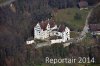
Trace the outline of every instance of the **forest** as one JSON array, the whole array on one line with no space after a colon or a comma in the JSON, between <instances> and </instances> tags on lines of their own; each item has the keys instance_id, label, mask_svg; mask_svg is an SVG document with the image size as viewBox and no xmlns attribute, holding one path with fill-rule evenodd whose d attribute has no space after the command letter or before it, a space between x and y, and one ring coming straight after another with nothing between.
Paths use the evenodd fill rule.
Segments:
<instances>
[{"instance_id":1,"label":"forest","mask_svg":"<svg viewBox=\"0 0 100 66\"><path fill-rule=\"evenodd\" d=\"M69 56L71 56L71 52L73 56L74 55L73 50L75 50L77 53L79 49L81 53L74 54L77 55L77 56L82 54L84 57L86 53L90 54L88 52L85 52L84 54L85 49L83 48L85 47L79 48L76 46L74 46L74 48L71 46L68 48L62 48L62 45L48 47L46 48L45 47L40 50L41 49L36 49L35 50L34 45L30 46L26 46L25 41L26 41L28 37L33 36L33 27L38 21L45 20L52 17L51 13L54 8L61 9L76 7L78 7L78 4L79 0L15 0L12 4L12 6L9 5L11 4L1 7L0 8L0 66L26 66L35 66L35 64L40 64L44 61L40 61L46 56L44 55L51 55L51 57L64 57L68 55ZM100 0L87 0L89 4L90 5L92 6L96 4ZM96 52L91 49L93 48L90 48L91 55L92 54ZM58 51L62 52L63 53L63 49L66 53L65 54L58 53ZM95 50L98 50L100 47L95 47ZM96 58L100 57L98 55L97 57L95 53ZM1 3L4 0L0 0ZM48 48L50 48L51 49L46 49ZM50 53L47 52L51 51L50 52ZM100 60L100 59L98 59L96 60ZM57 47L59 48L56 48ZM54 50L56 51L53 51ZM69 50L71 51L68 51ZM31 61L33 62L30 62Z\"/></svg>"}]
</instances>

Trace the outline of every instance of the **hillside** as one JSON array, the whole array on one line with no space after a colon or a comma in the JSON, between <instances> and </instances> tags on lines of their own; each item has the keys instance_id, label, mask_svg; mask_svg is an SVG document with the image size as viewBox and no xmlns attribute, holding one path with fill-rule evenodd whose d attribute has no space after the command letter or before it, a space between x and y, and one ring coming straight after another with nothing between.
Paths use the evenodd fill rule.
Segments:
<instances>
[{"instance_id":1,"label":"hillside","mask_svg":"<svg viewBox=\"0 0 100 66\"><path fill-rule=\"evenodd\" d=\"M40 6L44 4L46 6L48 5L44 3L46 2L41 1L42 4L41 5L39 4L34 4L37 3L41 3L36 0L35 1L33 0L17 0L13 2L10 4L9 2L8 4L1 7L0 5L0 66L25 66L25 65L29 60L27 56L27 52L26 43L25 43L28 37L32 36L33 33L30 32L32 32L34 23L43 19L45 19L50 16L50 9L47 8L49 7L46 7ZM34 47L32 46L33 51L32 54L34 54ZM31 3L33 4L30 4Z\"/></svg>"},{"instance_id":2,"label":"hillside","mask_svg":"<svg viewBox=\"0 0 100 66\"><path fill-rule=\"evenodd\" d=\"M65 9L62 9L57 11L57 14L56 12L54 16L55 18L57 23L59 24L63 23L68 26L71 30L76 31L82 31L83 27L84 27L86 18L89 11L90 10L83 10L81 11L77 8L69 8Z\"/></svg>"},{"instance_id":3,"label":"hillside","mask_svg":"<svg viewBox=\"0 0 100 66\"><path fill-rule=\"evenodd\" d=\"M51 18L52 13L51 13L54 7L50 6L50 4L48 4L48 0L15 0L15 1L1 7L0 8L0 66L72 66L74 65L58 64L60 65L49 64L45 64L44 61L46 56L48 56L54 58L59 58L70 57L74 56L75 57L83 56L95 57L97 62L95 63L100 63L100 46L96 46L92 47L93 45L88 45L88 46L84 44L71 44L71 45L67 47L63 47L63 45L61 44L55 44L51 46L39 48L40 49L35 49L34 45L26 45L26 41L28 37L33 36L33 32L32 32L34 24L42 20L47 20L45 19ZM54 16L53 16L58 24L62 23L72 29L70 30L77 31L75 32L81 31L84 26L85 20L88 13L88 10L85 10L81 11L77 8L73 8L59 9L60 6L61 8L59 1L66 1L64 0L56 0L58 1L56 7L58 4L58 12L56 12ZM70 3L74 2L76 0L69 0L71 1ZM80 64L75 64L75 66L80 66ZM84 40L86 44L87 43L88 43L86 40ZM73 7L70 5L68 5L68 7ZM89 39L90 42L89 42L91 44L91 39L90 41ZM1 2L4 0L0 0ZM87 39L90 37L86 37ZM91 66L91 64L87 65L89 66L89 65ZM100 18L98 17L97 17L98 19ZM99 66L100 66L100 65L96 65ZM53 3L52 5L54 5ZM95 66L94 64L93 66ZM98 13L99 15L99 12Z\"/></svg>"},{"instance_id":4,"label":"hillside","mask_svg":"<svg viewBox=\"0 0 100 66\"><path fill-rule=\"evenodd\" d=\"M90 20L89 18L89 23L92 24L100 24L100 17L99 19L100 15L99 13L100 11L100 2L95 8L94 6L93 13L91 15Z\"/></svg>"}]
</instances>

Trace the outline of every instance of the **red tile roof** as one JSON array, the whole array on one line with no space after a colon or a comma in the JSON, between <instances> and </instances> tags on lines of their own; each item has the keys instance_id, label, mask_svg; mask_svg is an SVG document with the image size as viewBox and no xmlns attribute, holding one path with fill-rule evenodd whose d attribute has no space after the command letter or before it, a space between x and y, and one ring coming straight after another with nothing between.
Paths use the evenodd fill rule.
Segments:
<instances>
[{"instance_id":1,"label":"red tile roof","mask_svg":"<svg viewBox=\"0 0 100 66\"><path fill-rule=\"evenodd\" d=\"M49 20L42 21L39 23L42 30L43 28L43 31L47 29L46 28L49 22L50 26L50 28L54 27L56 24L54 20L53 19L49 19ZM59 29L55 29L58 30L60 32L66 31L65 30L66 26L65 25L61 25L60 24Z\"/></svg>"},{"instance_id":2,"label":"red tile roof","mask_svg":"<svg viewBox=\"0 0 100 66\"><path fill-rule=\"evenodd\" d=\"M44 21L43 23L43 20L40 24L41 29L46 30L46 29L48 22Z\"/></svg>"},{"instance_id":3,"label":"red tile roof","mask_svg":"<svg viewBox=\"0 0 100 66\"><path fill-rule=\"evenodd\" d=\"M100 24L89 24L89 27L91 31L100 31Z\"/></svg>"},{"instance_id":4,"label":"red tile roof","mask_svg":"<svg viewBox=\"0 0 100 66\"><path fill-rule=\"evenodd\" d=\"M50 28L54 27L56 25L54 20L51 19L49 23L50 24Z\"/></svg>"},{"instance_id":5,"label":"red tile roof","mask_svg":"<svg viewBox=\"0 0 100 66\"><path fill-rule=\"evenodd\" d=\"M51 19L50 20L46 20L39 23L41 28L44 30L46 30L46 28L49 22L50 25L50 29L51 28L55 26L55 21Z\"/></svg>"},{"instance_id":6,"label":"red tile roof","mask_svg":"<svg viewBox=\"0 0 100 66\"><path fill-rule=\"evenodd\" d=\"M66 29L65 25L60 25L59 30L57 31L61 32L65 31L65 27Z\"/></svg>"},{"instance_id":7,"label":"red tile roof","mask_svg":"<svg viewBox=\"0 0 100 66\"><path fill-rule=\"evenodd\" d=\"M82 0L79 2L79 6L82 7L87 7L88 6L88 2L83 0Z\"/></svg>"}]
</instances>

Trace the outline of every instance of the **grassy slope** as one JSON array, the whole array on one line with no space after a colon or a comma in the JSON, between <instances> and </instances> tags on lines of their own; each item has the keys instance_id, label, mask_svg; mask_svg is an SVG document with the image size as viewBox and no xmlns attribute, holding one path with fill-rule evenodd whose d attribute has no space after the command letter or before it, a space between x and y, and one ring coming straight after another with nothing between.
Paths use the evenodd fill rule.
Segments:
<instances>
[{"instance_id":1,"label":"grassy slope","mask_svg":"<svg viewBox=\"0 0 100 66\"><path fill-rule=\"evenodd\" d=\"M77 8L66 8L68 9L64 9L58 10L58 11L55 16L54 16L58 24L62 23L63 22L71 26L71 27L68 28L73 28L75 30L82 30L84 26L86 18L87 15L89 10L83 10L81 11ZM80 13L82 15L82 19L78 20L74 19L74 15L77 13Z\"/></svg>"},{"instance_id":2,"label":"grassy slope","mask_svg":"<svg viewBox=\"0 0 100 66\"><path fill-rule=\"evenodd\" d=\"M84 27L86 17L89 11L88 10L86 11L87 10L80 11L79 9L73 8L67 8L69 9L65 9L59 10L55 16L57 23L60 24L63 22L67 22L65 23L69 24L76 29L80 28L83 29L83 25ZM34 65L37 66L85 66L85 64L54 64L56 65L51 64L47 64L43 63L42 65ZM76 20L75 21L74 16L76 12L80 12L82 16L82 20ZM87 66L100 66L100 64L87 64ZM76 35L77 35L77 34L76 33ZM74 35L73 34L73 36L74 36Z\"/></svg>"}]
</instances>

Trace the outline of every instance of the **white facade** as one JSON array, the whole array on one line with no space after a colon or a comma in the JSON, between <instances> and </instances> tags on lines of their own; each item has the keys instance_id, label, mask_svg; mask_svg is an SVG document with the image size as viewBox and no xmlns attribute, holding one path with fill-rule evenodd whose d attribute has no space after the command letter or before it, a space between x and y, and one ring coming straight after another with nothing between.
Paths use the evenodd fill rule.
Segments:
<instances>
[{"instance_id":1,"label":"white facade","mask_svg":"<svg viewBox=\"0 0 100 66\"><path fill-rule=\"evenodd\" d=\"M53 26L55 27L50 28L50 24L48 22L46 29L47 30L43 30L38 22L37 24L34 28L34 38L37 39L45 39L51 36L54 36L52 34L52 30L55 29L57 29L57 25Z\"/></svg>"},{"instance_id":2,"label":"white facade","mask_svg":"<svg viewBox=\"0 0 100 66\"><path fill-rule=\"evenodd\" d=\"M35 42L33 37L30 37L26 40L26 44L29 45L36 43Z\"/></svg>"},{"instance_id":3,"label":"white facade","mask_svg":"<svg viewBox=\"0 0 100 66\"><path fill-rule=\"evenodd\" d=\"M60 43L64 42L63 41L62 39L57 39L55 40L51 40L51 44Z\"/></svg>"},{"instance_id":4,"label":"white facade","mask_svg":"<svg viewBox=\"0 0 100 66\"><path fill-rule=\"evenodd\" d=\"M57 25L55 25L55 26L50 29L52 30L57 29Z\"/></svg>"},{"instance_id":5,"label":"white facade","mask_svg":"<svg viewBox=\"0 0 100 66\"><path fill-rule=\"evenodd\" d=\"M29 40L31 41L26 41L26 44L29 45L35 43L35 41L33 40Z\"/></svg>"},{"instance_id":6,"label":"white facade","mask_svg":"<svg viewBox=\"0 0 100 66\"><path fill-rule=\"evenodd\" d=\"M61 31L57 31L60 29L56 26L58 25L53 25L55 26L51 28L49 22L47 25L45 30L43 29L42 28L40 24L41 23L37 23L37 24L34 28L34 37L35 39L39 39L43 40L49 38L51 36L60 36L62 38L60 39L58 40L54 40L55 42L54 43L58 41L59 43L59 40L61 41L60 42L64 42L68 40L70 40L70 29L67 27L64 28L64 31L60 32ZM52 42L53 43L53 39Z\"/></svg>"},{"instance_id":7,"label":"white facade","mask_svg":"<svg viewBox=\"0 0 100 66\"><path fill-rule=\"evenodd\" d=\"M59 31L57 36L63 37L62 38L62 39L51 40L51 44L60 43L65 42L69 40L70 40L70 31L68 27L66 27L65 30L66 31L60 32Z\"/></svg>"},{"instance_id":8,"label":"white facade","mask_svg":"<svg viewBox=\"0 0 100 66\"><path fill-rule=\"evenodd\" d=\"M34 28L34 38L40 39L42 35L42 30L38 22L37 24Z\"/></svg>"}]
</instances>

